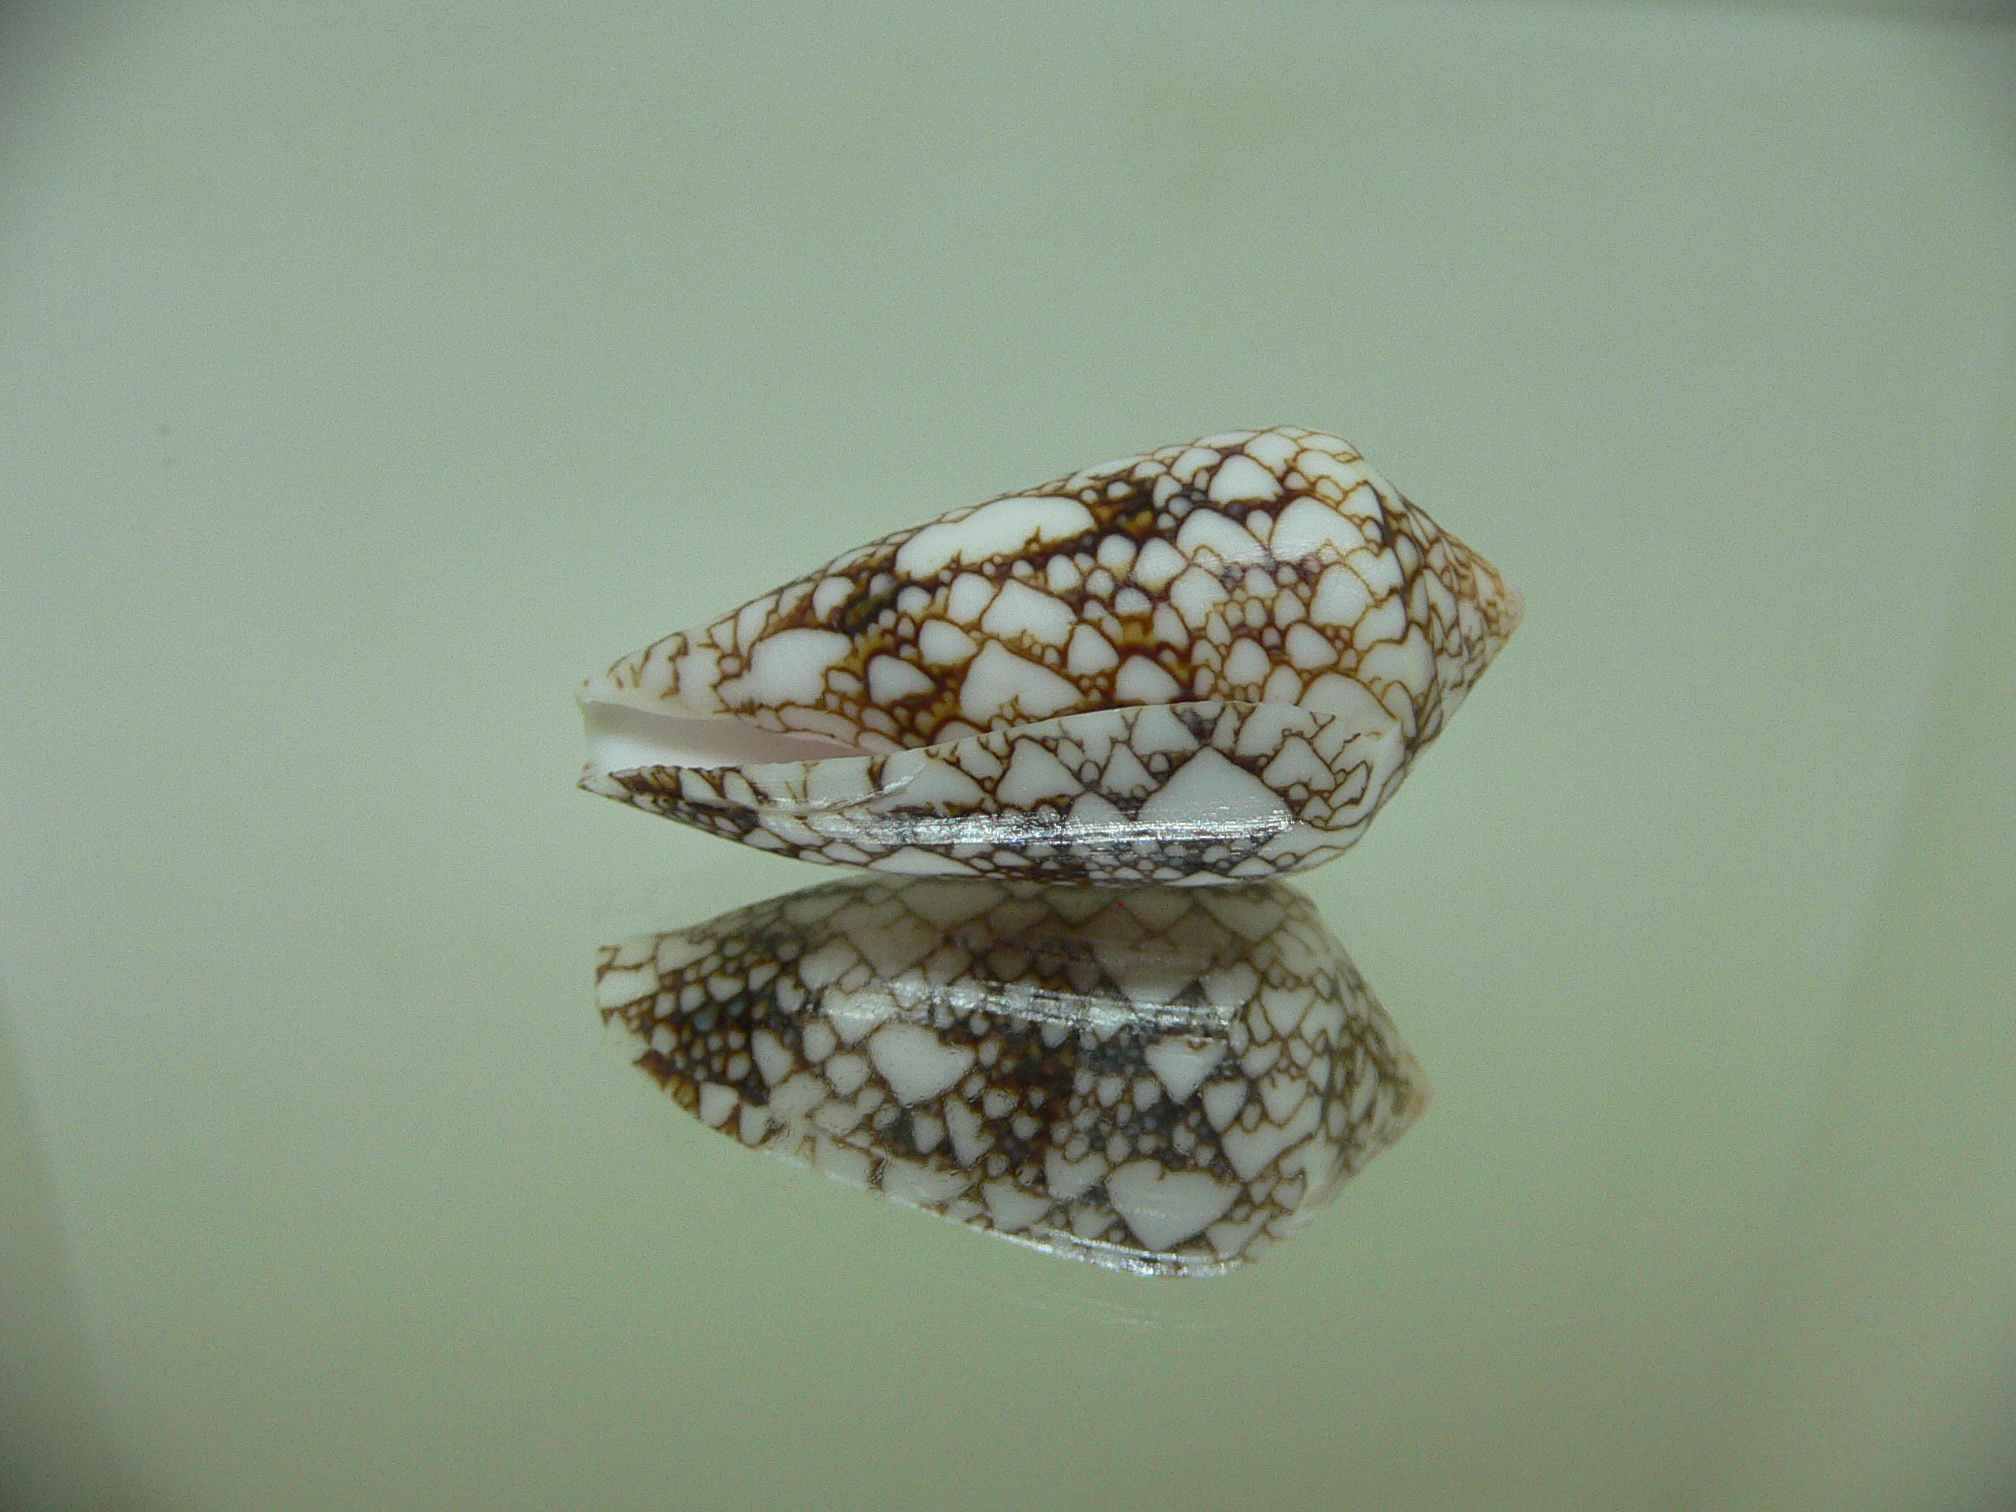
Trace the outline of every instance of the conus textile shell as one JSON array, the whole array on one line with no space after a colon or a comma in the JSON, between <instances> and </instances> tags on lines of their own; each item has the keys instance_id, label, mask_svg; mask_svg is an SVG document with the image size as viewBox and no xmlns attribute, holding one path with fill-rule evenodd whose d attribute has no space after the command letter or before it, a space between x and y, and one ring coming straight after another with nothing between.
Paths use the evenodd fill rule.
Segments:
<instances>
[{"instance_id":1,"label":"conus textile shell","mask_svg":"<svg viewBox=\"0 0 2016 1512\"><path fill-rule=\"evenodd\" d=\"M584 788L779 854L888 871L1122 884L1238 880L1302 871L1352 845L1518 624L1522 602L1492 566L1438 527L1334 435L1283 428L1221 435L1095 468L957 512L863 546L702 628L664 638L586 682L580 695L591 739Z\"/></svg>"},{"instance_id":2,"label":"conus textile shell","mask_svg":"<svg viewBox=\"0 0 2016 1512\"><path fill-rule=\"evenodd\" d=\"M687 928L603 947L596 990L603 1017L633 1035L639 1064L691 1115L742 1143L1000 1237L1110 1267L1151 1274L1213 1274L1241 1265L1298 1230L1339 1186L1408 1129L1428 1100L1428 1082L1308 898L1278 882L1205 889L1116 888L864 875L824 884Z\"/></svg>"}]
</instances>

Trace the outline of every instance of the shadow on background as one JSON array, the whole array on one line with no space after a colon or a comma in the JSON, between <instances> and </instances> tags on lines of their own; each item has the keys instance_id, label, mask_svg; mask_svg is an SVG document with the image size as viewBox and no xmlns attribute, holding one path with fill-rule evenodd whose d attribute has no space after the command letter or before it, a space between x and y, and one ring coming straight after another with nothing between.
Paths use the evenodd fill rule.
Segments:
<instances>
[{"instance_id":1,"label":"shadow on background","mask_svg":"<svg viewBox=\"0 0 2016 1512\"><path fill-rule=\"evenodd\" d=\"M99 1404L94 1371L72 1286L57 1208L22 1075L14 1056L5 1005L0 1003L0 1215L0 1380L0 1508L7 1512L83 1512L132 1506L118 1475Z\"/></svg>"},{"instance_id":2,"label":"shadow on background","mask_svg":"<svg viewBox=\"0 0 2016 1512\"><path fill-rule=\"evenodd\" d=\"M1784 1211L1774 1257L1759 1286L1749 1357L1737 1363L1720 1398L1732 1420L1700 1505L1740 1509L1875 1508L1960 1512L2016 1505L2016 1102L2016 893L2016 576L2016 412L2005 407L1988 459L1943 670L1933 693L1904 814L1817 1118Z\"/></svg>"}]
</instances>

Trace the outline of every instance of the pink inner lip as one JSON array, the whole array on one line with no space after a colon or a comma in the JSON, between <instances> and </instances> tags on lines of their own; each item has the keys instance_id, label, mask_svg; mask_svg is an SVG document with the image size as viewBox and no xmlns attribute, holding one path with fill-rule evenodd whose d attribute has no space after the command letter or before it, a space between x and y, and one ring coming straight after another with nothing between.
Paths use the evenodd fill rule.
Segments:
<instances>
[{"instance_id":1,"label":"pink inner lip","mask_svg":"<svg viewBox=\"0 0 2016 1512\"><path fill-rule=\"evenodd\" d=\"M695 718L666 715L651 710L597 700L582 701L591 770L606 773L661 767L713 768L760 763L808 761L870 754L866 750L816 735L776 733L732 716Z\"/></svg>"}]
</instances>

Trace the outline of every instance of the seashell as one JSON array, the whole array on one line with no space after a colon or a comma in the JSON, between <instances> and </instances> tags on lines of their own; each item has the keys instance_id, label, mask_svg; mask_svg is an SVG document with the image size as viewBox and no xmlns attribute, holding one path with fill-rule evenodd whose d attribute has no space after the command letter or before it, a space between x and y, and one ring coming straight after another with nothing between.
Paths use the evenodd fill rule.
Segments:
<instances>
[{"instance_id":1,"label":"seashell","mask_svg":"<svg viewBox=\"0 0 2016 1512\"><path fill-rule=\"evenodd\" d=\"M1489 564L1440 529L1335 436L1286 428L1223 435L1108 464L953 513L854 550L703 628L666 637L586 682L580 693L590 744L581 787L782 855L902 873L1014 877L1120 884L1257 878L1307 869L1352 845L1517 625L1522 601Z\"/></svg>"},{"instance_id":2,"label":"seashell","mask_svg":"<svg viewBox=\"0 0 2016 1512\"><path fill-rule=\"evenodd\" d=\"M1307 898L1279 882L1206 889L1088 889L983 880L856 876L760 903L695 927L603 947L596 966L599 1008L643 1044L636 1061L691 1115L742 1143L999 1237L1113 1268L1148 1274L1210 1275L1242 1265L1301 1228L1341 1184L1410 1127L1429 1097L1426 1079Z\"/></svg>"}]
</instances>

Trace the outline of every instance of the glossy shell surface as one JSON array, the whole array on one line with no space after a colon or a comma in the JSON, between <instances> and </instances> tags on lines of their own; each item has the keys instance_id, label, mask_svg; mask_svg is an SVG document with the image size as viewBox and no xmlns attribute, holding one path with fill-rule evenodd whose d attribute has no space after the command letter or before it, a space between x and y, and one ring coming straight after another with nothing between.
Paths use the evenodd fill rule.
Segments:
<instances>
[{"instance_id":1,"label":"glossy shell surface","mask_svg":"<svg viewBox=\"0 0 2016 1512\"><path fill-rule=\"evenodd\" d=\"M1427 1102L1427 1081L1308 898L1278 882L1207 889L1113 889L859 875L739 910L697 927L638 937L602 949L596 983L604 1020L627 1030L638 1062L688 1113L739 1142L1000 1237L1115 1268L1154 1274L1211 1274L1241 1265L1298 1230L1343 1181L1406 1130Z\"/></svg>"},{"instance_id":2,"label":"glossy shell surface","mask_svg":"<svg viewBox=\"0 0 2016 1512\"><path fill-rule=\"evenodd\" d=\"M587 682L580 693L591 736L585 788L776 853L898 872L1132 883L1238 880L1298 871L1332 858L1355 841L1518 624L1521 601L1489 564L1440 529L1334 435L1286 428L1222 435L1087 470L879 539L697 630L667 636Z\"/></svg>"}]
</instances>

